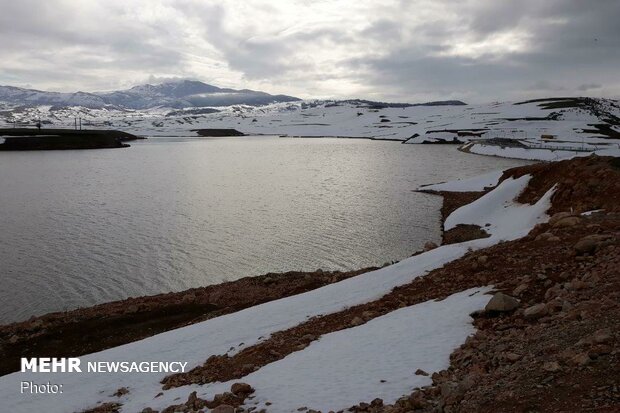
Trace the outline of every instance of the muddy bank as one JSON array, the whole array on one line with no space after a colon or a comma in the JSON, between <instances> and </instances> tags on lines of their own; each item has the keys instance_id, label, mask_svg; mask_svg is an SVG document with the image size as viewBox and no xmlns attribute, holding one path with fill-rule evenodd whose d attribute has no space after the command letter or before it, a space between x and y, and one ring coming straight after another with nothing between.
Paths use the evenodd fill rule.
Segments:
<instances>
[{"instance_id":1,"label":"muddy bank","mask_svg":"<svg viewBox=\"0 0 620 413\"><path fill-rule=\"evenodd\" d=\"M366 272L378 269L371 267L349 272L326 272L319 270L312 272L271 273L260 276L243 278L235 281L172 293L133 298L70 311L53 313L38 317L34 317L27 321L0 326L0 376L19 370L20 357L68 357L84 355L142 339L159 333L277 299L301 293Z\"/></svg>"}]
</instances>

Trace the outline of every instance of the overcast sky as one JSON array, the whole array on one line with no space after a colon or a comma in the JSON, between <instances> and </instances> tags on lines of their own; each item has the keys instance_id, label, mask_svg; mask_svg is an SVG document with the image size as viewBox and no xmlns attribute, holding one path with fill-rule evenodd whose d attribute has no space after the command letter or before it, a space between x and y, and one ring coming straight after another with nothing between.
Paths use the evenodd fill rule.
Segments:
<instances>
[{"instance_id":1,"label":"overcast sky","mask_svg":"<svg viewBox=\"0 0 620 413\"><path fill-rule=\"evenodd\" d=\"M111 90L178 77L196 79L219 86L256 89L274 93L286 93L304 98L353 97L391 101L420 101L436 99L461 99L472 103L529 97L578 95L620 97L620 0L442 0L383 1L345 0L220 1L194 0L18 0L0 0L0 84L60 91L88 91Z\"/></svg>"}]
</instances>

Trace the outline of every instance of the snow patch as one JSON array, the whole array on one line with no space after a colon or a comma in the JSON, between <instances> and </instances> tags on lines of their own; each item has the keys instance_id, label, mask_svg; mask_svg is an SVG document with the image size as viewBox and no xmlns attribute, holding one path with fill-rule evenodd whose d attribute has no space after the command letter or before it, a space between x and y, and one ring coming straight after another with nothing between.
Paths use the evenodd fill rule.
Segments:
<instances>
[{"instance_id":1,"label":"snow patch","mask_svg":"<svg viewBox=\"0 0 620 413\"><path fill-rule=\"evenodd\" d=\"M603 209L595 209L597 210L592 210L581 213L582 216L589 216L596 213L606 211Z\"/></svg>"},{"instance_id":2,"label":"snow patch","mask_svg":"<svg viewBox=\"0 0 620 413\"><path fill-rule=\"evenodd\" d=\"M467 150L471 153L509 158L533 160L546 161L555 161L588 156L595 154L602 156L620 156L620 148L613 147L591 151L580 151L558 150L531 148L504 147L493 145L486 145L479 143L474 143L467 146Z\"/></svg>"},{"instance_id":3,"label":"snow patch","mask_svg":"<svg viewBox=\"0 0 620 413\"><path fill-rule=\"evenodd\" d=\"M298 351L243 378L256 389L255 398L246 405L275 412L296 412L299 407L306 407L324 412L342 410L364 401L379 397L386 403L393 403L400 397L409 393L413 387L428 385L432 382L431 377L413 374L419 368L431 374L449 367L449 354L475 332L469 315L474 311L483 309L491 298L484 293L491 291L490 287L472 289L454 294L441 301L429 301L397 310L372 320L361 326L327 334L302 351ZM225 383L217 383L205 386L202 394L208 398L228 390L235 380ZM266 406L268 400L272 405Z\"/></svg>"},{"instance_id":4,"label":"snow patch","mask_svg":"<svg viewBox=\"0 0 620 413\"><path fill-rule=\"evenodd\" d=\"M444 224L444 230L450 230L461 224L471 224L480 226L492 236L504 240L511 240L526 235L529 230L524 229L532 228L537 224L546 220L546 212L550 203L550 199L556 187L551 189L534 205L521 204L514 201L528 185L531 175L525 175L516 179L511 177L505 180L496 188L475 201L459 208L448 216Z\"/></svg>"},{"instance_id":5,"label":"snow patch","mask_svg":"<svg viewBox=\"0 0 620 413\"><path fill-rule=\"evenodd\" d=\"M419 188L421 190L447 191L448 192L458 192L483 191L487 188L496 186L504 171L503 170L499 170L469 178L437 184L426 185Z\"/></svg>"}]
</instances>

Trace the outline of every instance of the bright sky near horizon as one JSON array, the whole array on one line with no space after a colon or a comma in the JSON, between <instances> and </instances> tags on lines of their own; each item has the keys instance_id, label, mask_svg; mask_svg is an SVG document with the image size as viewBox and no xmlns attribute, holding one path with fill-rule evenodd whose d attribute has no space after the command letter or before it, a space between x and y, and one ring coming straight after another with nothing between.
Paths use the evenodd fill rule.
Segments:
<instances>
[{"instance_id":1,"label":"bright sky near horizon","mask_svg":"<svg viewBox=\"0 0 620 413\"><path fill-rule=\"evenodd\" d=\"M481 0L454 1L448 0L338 0L241 1L225 0L45 0L0 0L0 84L59 91L94 91L124 89L138 84L176 78L196 79L222 87L247 88L308 98L360 98L389 101L415 101L450 99L479 102L530 97L578 95L620 97L620 0L507 0L503 1Z\"/></svg>"}]
</instances>

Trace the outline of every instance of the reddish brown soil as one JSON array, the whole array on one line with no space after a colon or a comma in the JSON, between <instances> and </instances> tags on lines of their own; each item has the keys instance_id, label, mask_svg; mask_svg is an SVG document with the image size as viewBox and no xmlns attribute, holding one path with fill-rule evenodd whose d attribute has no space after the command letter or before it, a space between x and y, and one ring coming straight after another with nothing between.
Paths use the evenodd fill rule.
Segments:
<instances>
[{"instance_id":1,"label":"reddish brown soil","mask_svg":"<svg viewBox=\"0 0 620 413\"><path fill-rule=\"evenodd\" d=\"M166 331L269 301L311 290L377 268L368 268L349 272L291 272L276 274L272 273L256 277L249 277L234 281L180 292L135 298L103 304L92 307L34 317L27 321L0 326L0 376L19 370L20 357L72 357L99 351L148 337Z\"/></svg>"},{"instance_id":2,"label":"reddish brown soil","mask_svg":"<svg viewBox=\"0 0 620 413\"><path fill-rule=\"evenodd\" d=\"M533 175L526 190L517 200L524 203L531 203L557 184L557 188L552 198L552 206L550 214L562 211L572 211L578 213L603 208L607 211L620 211L620 158L600 157L594 155L592 156L557 162L536 164L510 169L504 173L502 180L510 176L519 177L529 173Z\"/></svg>"},{"instance_id":3,"label":"reddish brown soil","mask_svg":"<svg viewBox=\"0 0 620 413\"><path fill-rule=\"evenodd\" d=\"M486 191L474 192L447 192L442 191L438 192L433 192L443 196L443 202L441 210L442 220L443 221L453 212L457 209L476 200L486 193Z\"/></svg>"},{"instance_id":4,"label":"reddish brown soil","mask_svg":"<svg viewBox=\"0 0 620 413\"><path fill-rule=\"evenodd\" d=\"M506 314L483 314L474 321L479 332L451 355L451 367L433 375L433 385L413 392L392 406L371 407L369 403L357 406L356 411L403 413L408 411L483 412L535 412L620 411L620 298L620 214L610 213L583 218L579 224L568 228L553 228L548 225L538 227L526 238L492 247L451 263L424 278L457 274L469 283L474 279L489 281L502 291L521 300L521 305L516 311ZM600 248L590 255L578 255L573 246L583 237L592 234L609 234L614 243ZM540 303L544 304L546 315L538 319L529 319L524 316L524 309ZM560 241L545 241L536 237L547 230L557 236ZM610 337L597 344L595 331L607 331ZM481 253L487 256L485 265L480 266ZM368 402L374 398L369 394Z\"/></svg>"},{"instance_id":5,"label":"reddish brown soil","mask_svg":"<svg viewBox=\"0 0 620 413\"><path fill-rule=\"evenodd\" d=\"M486 193L486 191L476 192L450 192L426 190L419 190L422 192L439 195L443 197L443 202L441 210L442 222L444 222L449 215L457 209L474 201ZM488 237L490 235L477 225L460 225L455 228L442 232L442 244L450 244L457 243L480 238Z\"/></svg>"},{"instance_id":6,"label":"reddish brown soil","mask_svg":"<svg viewBox=\"0 0 620 413\"><path fill-rule=\"evenodd\" d=\"M444 232L442 237L443 241L442 244L451 244L458 243L481 238L486 238L490 236L487 232L483 230L480 226L471 224L460 224L456 226L456 227Z\"/></svg>"}]
</instances>

